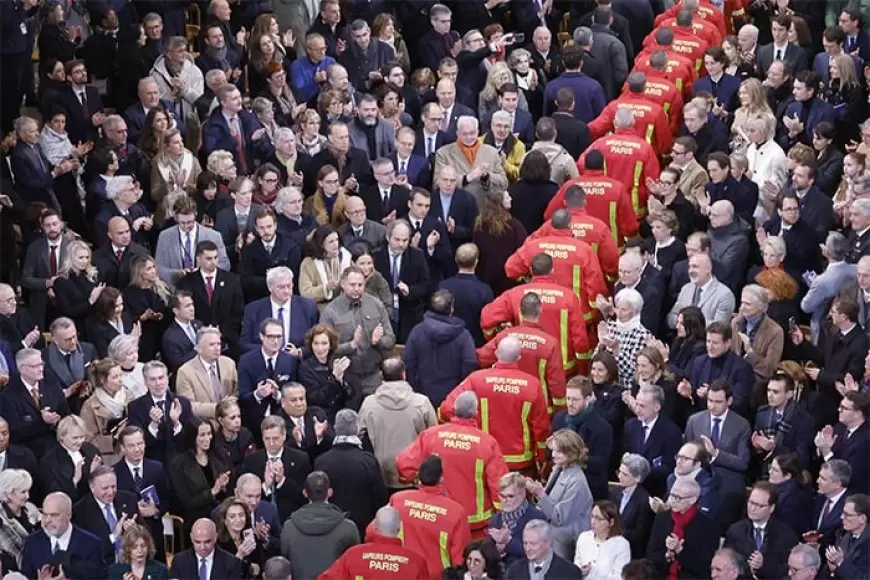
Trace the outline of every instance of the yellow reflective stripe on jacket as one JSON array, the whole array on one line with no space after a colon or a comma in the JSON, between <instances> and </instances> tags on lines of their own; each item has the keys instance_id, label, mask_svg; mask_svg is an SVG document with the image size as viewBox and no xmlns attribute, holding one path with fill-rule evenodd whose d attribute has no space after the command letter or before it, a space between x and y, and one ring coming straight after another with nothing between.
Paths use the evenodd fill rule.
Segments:
<instances>
[{"instance_id":1,"label":"yellow reflective stripe on jacket","mask_svg":"<svg viewBox=\"0 0 870 580\"><path fill-rule=\"evenodd\" d=\"M485 500L485 484L484 480L485 470L484 461L478 458L475 462L475 479L476 501L476 513L468 516L468 520L469 524L476 524L488 520L492 515L492 509L488 510L484 510Z\"/></svg>"},{"instance_id":2,"label":"yellow reflective stripe on jacket","mask_svg":"<svg viewBox=\"0 0 870 580\"><path fill-rule=\"evenodd\" d=\"M639 194L640 180L643 170L643 161L636 161L634 168L632 193L631 191L632 198L632 202L636 215L639 216L643 215L642 210L646 209L640 207Z\"/></svg>"},{"instance_id":3,"label":"yellow reflective stripe on jacket","mask_svg":"<svg viewBox=\"0 0 870 580\"><path fill-rule=\"evenodd\" d=\"M619 244L619 232L617 218L617 202L611 201L608 205L608 213L611 232L615 243Z\"/></svg>"},{"instance_id":4,"label":"yellow reflective stripe on jacket","mask_svg":"<svg viewBox=\"0 0 870 580\"><path fill-rule=\"evenodd\" d=\"M578 298L581 297L582 285L582 272L580 266L575 264L572 269L572 286L574 293Z\"/></svg>"},{"instance_id":5,"label":"yellow reflective stripe on jacket","mask_svg":"<svg viewBox=\"0 0 870 580\"><path fill-rule=\"evenodd\" d=\"M439 545L441 558L442 568L448 568L452 566L449 550L449 542L448 533L445 531L441 531L439 534Z\"/></svg>"},{"instance_id":6,"label":"yellow reflective stripe on jacket","mask_svg":"<svg viewBox=\"0 0 870 580\"><path fill-rule=\"evenodd\" d=\"M568 314L567 309L560 309L560 343L562 354L563 367L567 369L570 362L569 357L569 350L568 346L569 342L568 321Z\"/></svg>"},{"instance_id":7,"label":"yellow reflective stripe on jacket","mask_svg":"<svg viewBox=\"0 0 870 580\"><path fill-rule=\"evenodd\" d=\"M670 120L670 113L671 103L666 101L663 105L663 109L665 113L669 120Z\"/></svg>"},{"instance_id":8,"label":"yellow reflective stripe on jacket","mask_svg":"<svg viewBox=\"0 0 870 580\"><path fill-rule=\"evenodd\" d=\"M543 358L538 360L538 375L541 385L545 403L547 406L548 413L552 415L554 409L551 404L549 392L549 387L547 381L547 361Z\"/></svg>"},{"instance_id":9,"label":"yellow reflective stripe on jacket","mask_svg":"<svg viewBox=\"0 0 870 580\"><path fill-rule=\"evenodd\" d=\"M521 419L523 432L523 453L519 455L505 455L503 456L506 463L517 463L531 461L534 457L534 453L532 446L530 428L528 421L528 417L531 410L531 403L527 401L523 403L521 415Z\"/></svg>"},{"instance_id":10,"label":"yellow reflective stripe on jacket","mask_svg":"<svg viewBox=\"0 0 870 580\"><path fill-rule=\"evenodd\" d=\"M648 124L645 133L645 140L651 145L653 144L652 139L653 139L654 131L654 126L652 123Z\"/></svg>"},{"instance_id":11,"label":"yellow reflective stripe on jacket","mask_svg":"<svg viewBox=\"0 0 870 580\"><path fill-rule=\"evenodd\" d=\"M488 399L482 396L479 401L479 414L481 422L481 428L484 432L489 433Z\"/></svg>"}]
</instances>

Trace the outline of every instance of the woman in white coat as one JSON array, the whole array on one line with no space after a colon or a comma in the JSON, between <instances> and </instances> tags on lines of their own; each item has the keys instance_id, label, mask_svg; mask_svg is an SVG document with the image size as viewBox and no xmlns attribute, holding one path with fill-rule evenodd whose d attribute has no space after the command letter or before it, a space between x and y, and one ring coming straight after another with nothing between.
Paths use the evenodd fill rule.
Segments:
<instances>
[{"instance_id":1,"label":"woman in white coat","mask_svg":"<svg viewBox=\"0 0 870 580\"><path fill-rule=\"evenodd\" d=\"M590 529L580 534L575 551L574 563L581 571L586 580L620 580L622 576L622 569L631 559L630 545L622 535L622 527L618 507L612 501L597 501L593 506L590 522Z\"/></svg>"},{"instance_id":2,"label":"woman in white coat","mask_svg":"<svg viewBox=\"0 0 870 580\"><path fill-rule=\"evenodd\" d=\"M194 192L197 180L202 170L200 164L195 155L185 148L183 138L177 129L170 129L164 134L160 150L152 163L151 178L151 198L158 205L157 220L159 224L163 223L166 217L166 208L171 208L178 197Z\"/></svg>"}]
</instances>

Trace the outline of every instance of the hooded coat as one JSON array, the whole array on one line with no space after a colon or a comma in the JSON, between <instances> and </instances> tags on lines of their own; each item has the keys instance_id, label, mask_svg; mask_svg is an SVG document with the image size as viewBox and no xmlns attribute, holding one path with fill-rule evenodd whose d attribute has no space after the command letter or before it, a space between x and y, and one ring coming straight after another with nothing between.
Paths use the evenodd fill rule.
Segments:
<instances>
[{"instance_id":1,"label":"hooded coat","mask_svg":"<svg viewBox=\"0 0 870 580\"><path fill-rule=\"evenodd\" d=\"M451 391L473 371L477 369L477 359L473 340L463 321L457 317L430 312L426 312L422 322L414 327L408 337L403 356L406 367L407 379L416 391L428 396L433 405L437 407Z\"/></svg>"},{"instance_id":2,"label":"hooded coat","mask_svg":"<svg viewBox=\"0 0 870 580\"><path fill-rule=\"evenodd\" d=\"M360 543L360 537L356 524L347 518L347 514L335 505L325 502L310 502L292 513L285 523L281 535L281 554L292 562L292 577L299 580L314 580L322 573L348 549Z\"/></svg>"},{"instance_id":3,"label":"hooded coat","mask_svg":"<svg viewBox=\"0 0 870 580\"><path fill-rule=\"evenodd\" d=\"M532 144L531 151L538 151L544 154L550 164L551 172L550 180L560 186L566 182L579 176L576 162L563 146L555 142L539 141Z\"/></svg>"}]
</instances>

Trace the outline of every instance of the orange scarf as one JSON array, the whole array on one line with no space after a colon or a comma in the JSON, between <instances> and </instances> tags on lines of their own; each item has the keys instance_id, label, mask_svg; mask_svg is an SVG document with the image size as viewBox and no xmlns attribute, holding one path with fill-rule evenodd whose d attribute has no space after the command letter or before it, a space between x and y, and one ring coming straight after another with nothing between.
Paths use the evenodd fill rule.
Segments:
<instances>
[{"instance_id":1,"label":"orange scarf","mask_svg":"<svg viewBox=\"0 0 870 580\"><path fill-rule=\"evenodd\" d=\"M457 143L460 150L464 155L469 164L473 167L475 162L476 156L481 144L477 139L472 146L466 146L461 140L457 140Z\"/></svg>"}]
</instances>

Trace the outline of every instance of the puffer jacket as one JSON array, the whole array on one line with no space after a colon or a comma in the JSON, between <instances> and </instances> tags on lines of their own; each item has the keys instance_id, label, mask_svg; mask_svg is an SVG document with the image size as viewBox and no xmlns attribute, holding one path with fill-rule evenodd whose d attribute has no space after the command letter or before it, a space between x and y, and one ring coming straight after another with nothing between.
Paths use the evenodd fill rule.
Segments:
<instances>
[{"instance_id":1,"label":"puffer jacket","mask_svg":"<svg viewBox=\"0 0 870 580\"><path fill-rule=\"evenodd\" d=\"M407 380L383 382L374 392L363 401L359 414L361 425L366 431L374 449L374 453L380 464L386 486L392 490L409 486L400 484L395 464L396 455L415 440L422 431L437 424L437 415L427 396L414 392Z\"/></svg>"},{"instance_id":2,"label":"puffer jacket","mask_svg":"<svg viewBox=\"0 0 870 580\"><path fill-rule=\"evenodd\" d=\"M538 151L544 154L550 164L551 171L550 180L561 186L566 182L579 176L576 162L562 145L554 142L542 141L538 141L533 144L530 151Z\"/></svg>"},{"instance_id":3,"label":"puffer jacket","mask_svg":"<svg viewBox=\"0 0 870 580\"><path fill-rule=\"evenodd\" d=\"M461 382L473 371L477 369L477 359L473 340L463 321L457 317L427 312L422 322L413 328L407 340L403 357L407 370L407 379L416 391L427 395L434 406L438 406L452 389Z\"/></svg>"}]
</instances>

